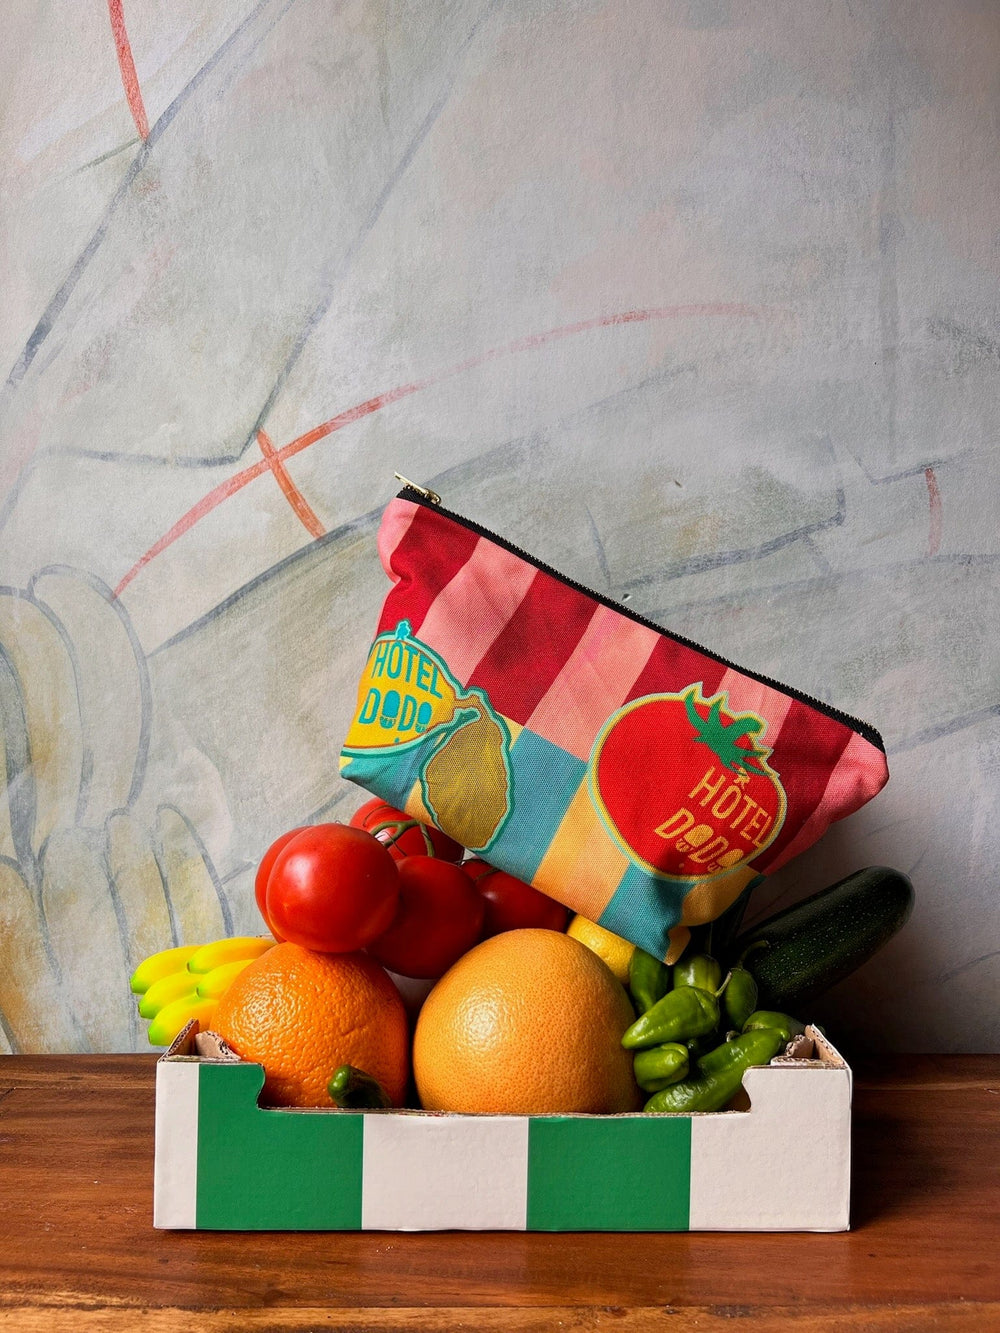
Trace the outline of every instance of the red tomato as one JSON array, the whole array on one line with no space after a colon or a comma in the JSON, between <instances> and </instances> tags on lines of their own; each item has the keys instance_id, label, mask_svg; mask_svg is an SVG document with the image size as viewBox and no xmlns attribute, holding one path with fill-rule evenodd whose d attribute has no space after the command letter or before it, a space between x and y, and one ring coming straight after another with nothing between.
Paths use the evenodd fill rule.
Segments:
<instances>
[{"instance_id":1,"label":"red tomato","mask_svg":"<svg viewBox=\"0 0 1000 1333\"><path fill-rule=\"evenodd\" d=\"M282 937L278 935L268 917L266 907L266 889L271 870L278 854L289 841L304 829L300 826L283 834L270 845L262 858L255 877L255 897L258 908L268 928L278 941L282 943Z\"/></svg>"},{"instance_id":2,"label":"red tomato","mask_svg":"<svg viewBox=\"0 0 1000 1333\"><path fill-rule=\"evenodd\" d=\"M567 908L523 881L478 859L473 859L463 864L463 869L473 881L486 904L483 939L512 929L535 927L563 931L566 927L569 913Z\"/></svg>"},{"instance_id":3,"label":"red tomato","mask_svg":"<svg viewBox=\"0 0 1000 1333\"><path fill-rule=\"evenodd\" d=\"M460 866L437 858L416 856L403 859L397 865L400 887L400 907L392 925L368 947L368 952L390 971L409 978L436 979L479 940L484 914L484 902Z\"/></svg>"},{"instance_id":4,"label":"red tomato","mask_svg":"<svg viewBox=\"0 0 1000 1333\"><path fill-rule=\"evenodd\" d=\"M386 846L394 860L401 860L408 856L433 856L451 862L460 862L466 850L458 843L440 831L387 804L378 797L363 804L350 820L351 826L365 829Z\"/></svg>"},{"instance_id":5,"label":"red tomato","mask_svg":"<svg viewBox=\"0 0 1000 1333\"><path fill-rule=\"evenodd\" d=\"M360 950L387 929L394 917L399 901L399 880L392 857L369 833L340 824L323 824L302 829L277 852L266 886L266 916L283 939L319 952L338 953Z\"/></svg>"}]
</instances>

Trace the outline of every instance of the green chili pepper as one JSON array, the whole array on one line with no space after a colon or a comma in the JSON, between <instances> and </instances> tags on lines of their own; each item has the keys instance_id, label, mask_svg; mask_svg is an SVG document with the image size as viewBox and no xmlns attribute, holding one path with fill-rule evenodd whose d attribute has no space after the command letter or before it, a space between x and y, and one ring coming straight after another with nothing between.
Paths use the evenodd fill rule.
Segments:
<instances>
[{"instance_id":1,"label":"green chili pepper","mask_svg":"<svg viewBox=\"0 0 1000 1333\"><path fill-rule=\"evenodd\" d=\"M793 1037L803 1034L805 1030L805 1026L793 1017L774 1011L759 1010L750 1014L743 1024L743 1031L748 1032L756 1030L768 1029L775 1030L781 1033L785 1043L791 1041Z\"/></svg>"},{"instance_id":2,"label":"green chili pepper","mask_svg":"<svg viewBox=\"0 0 1000 1333\"><path fill-rule=\"evenodd\" d=\"M621 1045L627 1049L641 1049L698 1036L712 1031L719 1023L719 1002L712 993L689 986L683 986L667 993L627 1029L621 1040Z\"/></svg>"},{"instance_id":3,"label":"green chili pepper","mask_svg":"<svg viewBox=\"0 0 1000 1333\"><path fill-rule=\"evenodd\" d=\"M629 989L640 1015L646 1012L671 988L671 972L659 959L637 947L632 954L629 967Z\"/></svg>"},{"instance_id":4,"label":"green chili pepper","mask_svg":"<svg viewBox=\"0 0 1000 1333\"><path fill-rule=\"evenodd\" d=\"M696 1058L694 1063L701 1074L709 1075L728 1067L734 1060L738 1062L747 1048L755 1049L752 1042L743 1041L743 1038L748 1035L756 1037L757 1030L752 1034L730 1033L724 1041ZM770 1045L770 1039L762 1045ZM774 1030L761 1030L769 1033Z\"/></svg>"},{"instance_id":5,"label":"green chili pepper","mask_svg":"<svg viewBox=\"0 0 1000 1333\"><path fill-rule=\"evenodd\" d=\"M380 1084L374 1077L359 1069L348 1064L339 1067L329 1081L327 1089L332 1101L340 1109L386 1109L391 1107L391 1101Z\"/></svg>"},{"instance_id":6,"label":"green chili pepper","mask_svg":"<svg viewBox=\"0 0 1000 1333\"><path fill-rule=\"evenodd\" d=\"M651 1113L681 1113L718 1111L728 1104L740 1089L745 1071L752 1066L767 1064L782 1047L781 1034L775 1031L762 1029L743 1035L711 1052L699 1062L699 1076L669 1086L656 1093L645 1103L644 1111ZM712 1062L708 1071L703 1067L710 1057Z\"/></svg>"},{"instance_id":7,"label":"green chili pepper","mask_svg":"<svg viewBox=\"0 0 1000 1333\"><path fill-rule=\"evenodd\" d=\"M680 1043L669 1043L638 1051L633 1062L634 1076L640 1088L650 1093L658 1091L687 1077L689 1070L689 1053L687 1047Z\"/></svg>"},{"instance_id":8,"label":"green chili pepper","mask_svg":"<svg viewBox=\"0 0 1000 1333\"><path fill-rule=\"evenodd\" d=\"M746 969L740 966L734 966L729 973L723 994L725 1014L732 1025L742 1031L747 1020L755 1010L758 996L758 989L752 974Z\"/></svg>"},{"instance_id":9,"label":"green chili pepper","mask_svg":"<svg viewBox=\"0 0 1000 1333\"><path fill-rule=\"evenodd\" d=\"M725 1042L698 1059L697 1068L703 1075L712 1075L725 1070L734 1064L745 1066L746 1055L756 1056L763 1051L770 1052L761 1059L752 1058L750 1064L766 1063L781 1050L784 1044L781 1033L775 1029L756 1029Z\"/></svg>"},{"instance_id":10,"label":"green chili pepper","mask_svg":"<svg viewBox=\"0 0 1000 1333\"><path fill-rule=\"evenodd\" d=\"M720 964L708 954L694 954L682 958L673 968L673 985L675 989L684 986L694 987L713 993L718 991L722 978L722 970Z\"/></svg>"}]
</instances>

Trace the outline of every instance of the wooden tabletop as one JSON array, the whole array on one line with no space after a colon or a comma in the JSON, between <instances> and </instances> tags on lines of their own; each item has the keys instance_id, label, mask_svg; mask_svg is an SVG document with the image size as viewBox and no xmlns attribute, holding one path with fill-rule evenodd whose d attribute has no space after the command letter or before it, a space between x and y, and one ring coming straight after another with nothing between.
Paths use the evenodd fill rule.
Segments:
<instances>
[{"instance_id":1,"label":"wooden tabletop","mask_svg":"<svg viewBox=\"0 0 1000 1333\"><path fill-rule=\"evenodd\" d=\"M515 1330L731 1330L738 1318L759 1328L883 1330L1000 1330L1000 1057L900 1056L855 1073L853 1231L835 1234L666 1234L386 1233L262 1234L159 1232L151 1227L154 1056L0 1057L0 1329L50 1333L81 1329L146 1331L287 1330ZM775 1144L775 1152L806 1151L806 1145Z\"/></svg>"}]
</instances>

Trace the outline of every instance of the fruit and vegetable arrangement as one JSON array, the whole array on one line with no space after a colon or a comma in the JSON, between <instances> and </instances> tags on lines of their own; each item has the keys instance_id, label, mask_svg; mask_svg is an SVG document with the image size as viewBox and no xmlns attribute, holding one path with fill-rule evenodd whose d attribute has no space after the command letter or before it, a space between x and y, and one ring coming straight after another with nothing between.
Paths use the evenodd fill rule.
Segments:
<instances>
[{"instance_id":1,"label":"fruit and vegetable arrangement","mask_svg":"<svg viewBox=\"0 0 1000 1333\"><path fill-rule=\"evenodd\" d=\"M740 930L749 890L713 924L695 931L682 957L671 967L517 879L474 856L442 833L373 798L345 824L331 823L291 829L267 848L256 875L254 896L268 933L166 949L143 961L130 979L152 1046L169 1046L190 1022L215 1033L237 1056L264 1066L264 1104L369 1111L408 1106L437 1111L520 1114L719 1111L735 1102L747 1069L799 1051L813 1000L865 963L905 922L912 908L913 890L905 874L883 867L867 868L745 930Z\"/></svg>"}]
</instances>

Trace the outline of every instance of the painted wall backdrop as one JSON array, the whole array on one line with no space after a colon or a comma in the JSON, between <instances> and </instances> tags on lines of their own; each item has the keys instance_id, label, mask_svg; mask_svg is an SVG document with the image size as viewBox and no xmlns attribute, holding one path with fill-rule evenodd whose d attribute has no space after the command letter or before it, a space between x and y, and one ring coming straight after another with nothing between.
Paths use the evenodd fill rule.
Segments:
<instances>
[{"instance_id":1,"label":"painted wall backdrop","mask_svg":"<svg viewBox=\"0 0 1000 1333\"><path fill-rule=\"evenodd\" d=\"M778 677L879 727L893 774L885 792L755 893L753 917L870 863L910 872L919 902L909 926L874 962L828 997L818 1015L848 1050L1000 1050L1000 531L1000 328L1000 8L989 2L654 0L107 0L2 0L6 39L0 52L3 281L0 488L0 1049L43 1052L143 1048L126 977L143 955L175 943L259 930L251 884L261 850L288 826L349 815L365 794L338 779L337 757L386 584L375 554L376 523L399 470L571 576L756 671Z\"/></svg>"}]
</instances>

